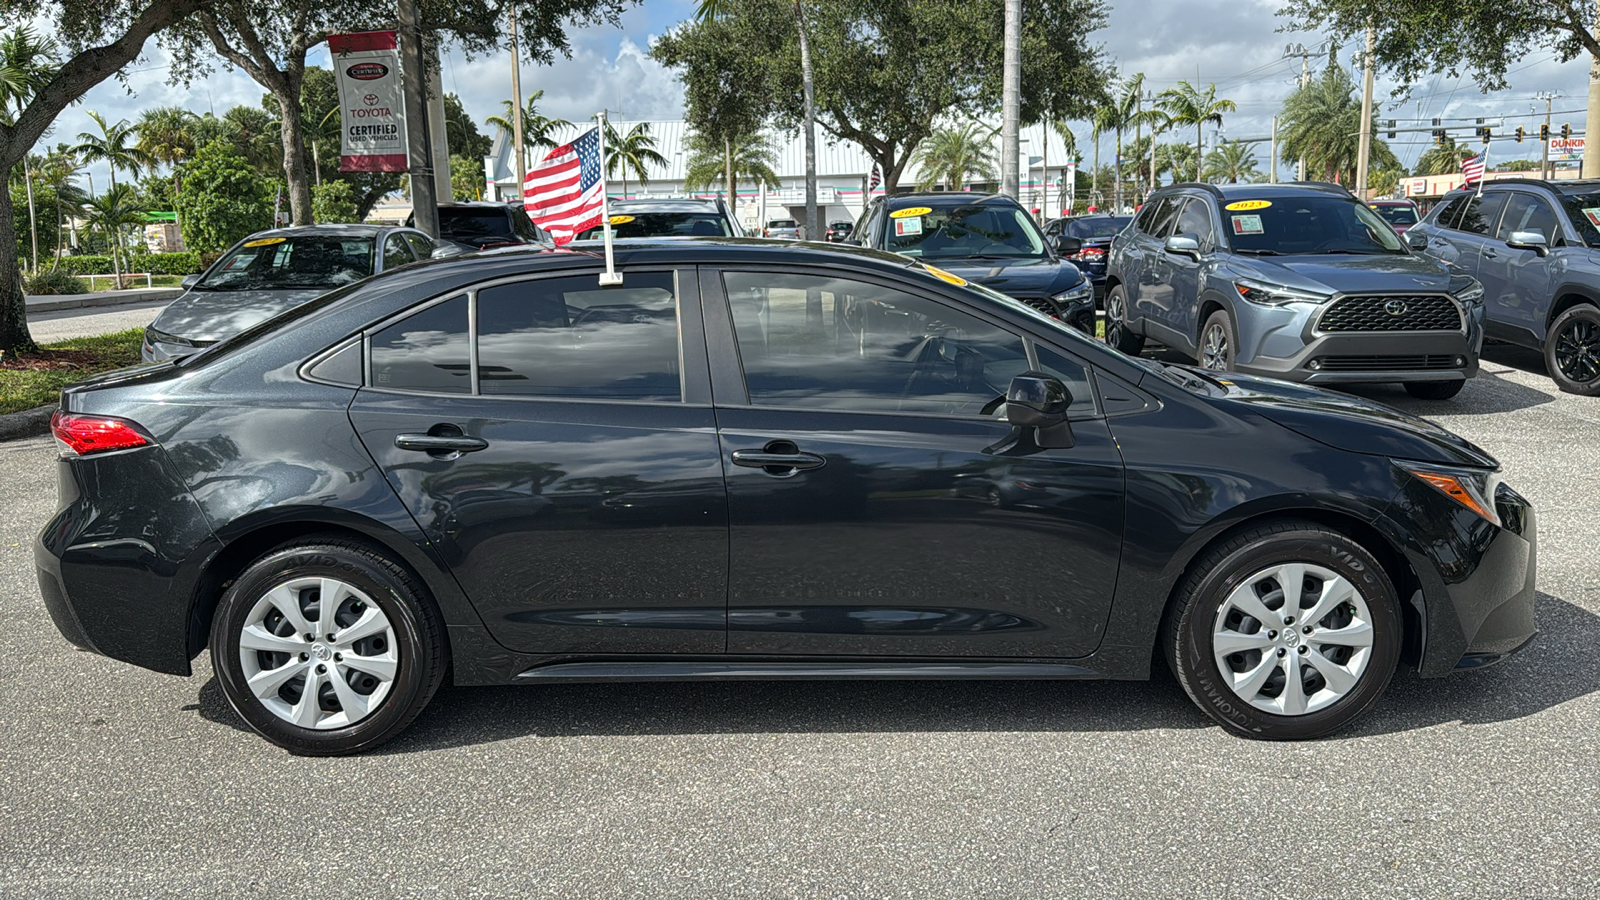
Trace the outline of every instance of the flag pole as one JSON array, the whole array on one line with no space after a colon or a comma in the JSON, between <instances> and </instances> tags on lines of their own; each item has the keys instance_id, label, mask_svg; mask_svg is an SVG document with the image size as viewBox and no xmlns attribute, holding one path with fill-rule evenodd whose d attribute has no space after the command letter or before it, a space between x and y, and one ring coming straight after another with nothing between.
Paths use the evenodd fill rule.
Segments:
<instances>
[{"instance_id":1,"label":"flag pole","mask_svg":"<svg viewBox=\"0 0 1600 900\"><path fill-rule=\"evenodd\" d=\"M1481 198L1484 184L1486 180L1487 174L1488 158L1490 146L1486 141L1482 154L1482 170L1480 173L1478 183L1477 196Z\"/></svg>"},{"instance_id":2,"label":"flag pole","mask_svg":"<svg viewBox=\"0 0 1600 900\"><path fill-rule=\"evenodd\" d=\"M599 277L599 284L603 286L622 284L624 279L621 273L616 272L614 263L613 234L609 212L606 178L606 114L603 110L597 114L600 175L601 209L605 262L605 271Z\"/></svg>"}]
</instances>

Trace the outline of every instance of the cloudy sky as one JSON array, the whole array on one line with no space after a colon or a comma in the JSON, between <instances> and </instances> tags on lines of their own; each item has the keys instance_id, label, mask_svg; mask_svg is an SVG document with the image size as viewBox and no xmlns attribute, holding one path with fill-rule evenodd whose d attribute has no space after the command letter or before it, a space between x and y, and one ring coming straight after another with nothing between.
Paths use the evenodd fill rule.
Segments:
<instances>
[{"instance_id":1,"label":"cloudy sky","mask_svg":"<svg viewBox=\"0 0 1600 900\"><path fill-rule=\"evenodd\" d=\"M1274 15L1282 0L1191 0L1185 3L1122 2L1112 4L1108 26L1093 36L1123 72L1145 72L1148 88L1158 91L1183 79L1217 85L1219 95L1235 100L1240 110L1224 120L1228 138L1264 137L1300 71L1300 60L1283 58L1286 43L1325 47L1323 35L1279 32L1286 23ZM585 119L604 106L621 119L672 119L682 115L681 89L671 74L643 55L657 35L691 15L694 0L648 0L624 14L620 28L598 27L572 32L573 56L546 67L523 66L523 91L545 90L543 112L575 121ZM1505 120L1506 130L1536 122L1527 117L1537 91L1555 91L1565 95L1554 101L1555 122L1570 121L1580 129L1588 84L1585 60L1557 64L1552 53L1538 52L1509 73L1510 89L1484 96L1468 78L1437 77L1415 86L1402 102L1389 97L1394 84L1379 81L1380 119L1428 119L1435 116L1525 116ZM186 88L168 84L165 54L152 42L123 85L113 80L101 84L62 116L47 143L69 140L92 126L84 111L95 109L112 118L134 118L146 106L178 104L200 113L244 103L258 104L264 91L242 74L221 69ZM467 111L479 120L498 111L501 98L510 96L508 55L474 59L451 51L442 66L445 89L460 95ZM1400 134L1391 146L1404 163L1410 165L1425 148L1429 136ZM1497 143L1495 157L1538 156L1536 144ZM314 50L310 63L328 65L326 45ZM1348 66L1357 48L1341 47L1340 60ZM1082 125L1078 137L1088 156L1088 128ZM93 173L96 187L106 184L103 167ZM1267 152L1263 144L1256 154L1264 169ZM1109 137L1101 159L1111 159Z\"/></svg>"}]
</instances>

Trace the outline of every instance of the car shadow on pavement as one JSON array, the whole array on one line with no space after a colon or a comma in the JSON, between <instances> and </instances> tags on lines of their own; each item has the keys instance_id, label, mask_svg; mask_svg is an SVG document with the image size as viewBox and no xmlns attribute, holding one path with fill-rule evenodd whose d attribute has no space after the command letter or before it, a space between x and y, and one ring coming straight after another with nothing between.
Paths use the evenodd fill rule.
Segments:
<instances>
[{"instance_id":1,"label":"car shadow on pavement","mask_svg":"<svg viewBox=\"0 0 1600 900\"><path fill-rule=\"evenodd\" d=\"M1161 665L1151 682L1031 681L911 682L865 681L589 684L442 688L428 708L407 731L375 754L408 753L477 745L530 736L558 737L778 733L1013 732L1109 732L1212 727ZM1520 655L1487 670L1425 680L1403 667L1376 706L1334 740L1405 732L1450 723L1472 726L1522 719L1600 690L1600 668L1571 664L1600 642L1600 616L1542 592L1536 601L1541 637ZM248 727L230 708L213 678L200 691L198 711L208 720L244 731Z\"/></svg>"}]
</instances>

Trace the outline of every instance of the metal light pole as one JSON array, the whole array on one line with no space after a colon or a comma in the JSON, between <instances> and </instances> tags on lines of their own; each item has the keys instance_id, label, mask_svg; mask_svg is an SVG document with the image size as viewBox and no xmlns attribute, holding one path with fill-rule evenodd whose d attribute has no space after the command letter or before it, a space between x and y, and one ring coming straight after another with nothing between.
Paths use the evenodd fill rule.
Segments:
<instances>
[{"instance_id":1,"label":"metal light pole","mask_svg":"<svg viewBox=\"0 0 1600 900\"><path fill-rule=\"evenodd\" d=\"M1543 132L1544 136L1541 140L1541 162L1540 175L1541 179L1549 179L1552 174L1549 161L1549 137L1551 122L1551 107L1552 101L1561 95L1551 92L1541 92L1535 95L1546 103L1546 112ZM1585 153L1585 166L1589 154Z\"/></svg>"},{"instance_id":2,"label":"metal light pole","mask_svg":"<svg viewBox=\"0 0 1600 900\"><path fill-rule=\"evenodd\" d=\"M1366 35L1364 62L1363 96L1362 103L1356 179L1356 198L1365 202L1368 182L1373 109L1374 67L1373 51L1375 38L1374 29L1369 19Z\"/></svg>"},{"instance_id":3,"label":"metal light pole","mask_svg":"<svg viewBox=\"0 0 1600 900\"><path fill-rule=\"evenodd\" d=\"M523 104L520 85L520 59L516 6L513 2L510 6L510 46L512 62L512 93L513 154L515 163L517 199L522 200L526 177L526 160L523 143L524 135Z\"/></svg>"},{"instance_id":4,"label":"metal light pole","mask_svg":"<svg viewBox=\"0 0 1600 900\"><path fill-rule=\"evenodd\" d=\"M1019 200L1019 137L1021 63L1020 56L1021 0L1004 0L1004 38L1002 116L1002 193Z\"/></svg>"}]
</instances>

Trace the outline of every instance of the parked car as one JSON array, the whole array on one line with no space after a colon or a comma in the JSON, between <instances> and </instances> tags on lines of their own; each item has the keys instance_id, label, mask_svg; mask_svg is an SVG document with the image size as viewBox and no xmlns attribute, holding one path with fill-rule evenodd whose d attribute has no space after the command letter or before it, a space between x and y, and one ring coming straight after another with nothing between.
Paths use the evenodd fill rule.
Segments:
<instances>
[{"instance_id":1,"label":"parked car","mask_svg":"<svg viewBox=\"0 0 1600 900\"><path fill-rule=\"evenodd\" d=\"M1045 314L1091 334L1095 332L1095 308L1092 283L1064 256L1082 249L1076 237L1045 238L1031 215L1015 199L1002 195L983 196L964 192L919 192L876 198L868 206L859 231L850 241L933 264L961 279L973 281L1015 298Z\"/></svg>"},{"instance_id":2,"label":"parked car","mask_svg":"<svg viewBox=\"0 0 1600 900\"><path fill-rule=\"evenodd\" d=\"M240 332L327 291L431 255L436 245L428 236L414 229L367 225L323 225L260 231L237 243L203 273L183 278L184 293L163 310L146 329L140 355L144 361L158 361L188 355Z\"/></svg>"},{"instance_id":3,"label":"parked car","mask_svg":"<svg viewBox=\"0 0 1600 900\"><path fill-rule=\"evenodd\" d=\"M465 201L439 205L441 255L452 255L499 247L527 244L550 245L549 236L528 218L521 202ZM414 225L414 215L406 220L407 227Z\"/></svg>"},{"instance_id":4,"label":"parked car","mask_svg":"<svg viewBox=\"0 0 1600 900\"><path fill-rule=\"evenodd\" d=\"M1064 255L1089 278L1094 287L1097 305L1103 305L1108 258L1113 240L1132 220L1131 216L1099 214L1056 219L1048 223L1044 230L1047 238L1063 237L1078 239L1080 250Z\"/></svg>"},{"instance_id":5,"label":"parked car","mask_svg":"<svg viewBox=\"0 0 1600 900\"><path fill-rule=\"evenodd\" d=\"M1417 206L1413 201L1402 199L1369 201L1369 206L1382 218L1391 225L1398 234L1404 235L1408 229L1418 223L1420 216Z\"/></svg>"},{"instance_id":6,"label":"parked car","mask_svg":"<svg viewBox=\"0 0 1600 900\"><path fill-rule=\"evenodd\" d=\"M710 236L717 237L735 237L743 235L743 231L721 201L690 199L634 199L613 201L609 205L613 237L619 239ZM573 240L603 240L602 228L598 226L577 234Z\"/></svg>"},{"instance_id":7,"label":"parked car","mask_svg":"<svg viewBox=\"0 0 1600 900\"><path fill-rule=\"evenodd\" d=\"M837 221L828 223L825 235L826 241L832 243L844 242L850 235L854 226L853 221Z\"/></svg>"},{"instance_id":8,"label":"parked car","mask_svg":"<svg viewBox=\"0 0 1600 900\"><path fill-rule=\"evenodd\" d=\"M800 227L796 220L789 218L769 220L763 232L763 237L800 240Z\"/></svg>"},{"instance_id":9,"label":"parked car","mask_svg":"<svg viewBox=\"0 0 1600 900\"><path fill-rule=\"evenodd\" d=\"M1448 194L1407 237L1411 246L1475 276L1484 286L1487 337L1542 351L1549 374L1563 391L1589 396L1600 396L1600 234L1595 224L1600 218L1600 180L1550 182L1522 179L1487 182L1481 193L1462 191Z\"/></svg>"},{"instance_id":10,"label":"parked car","mask_svg":"<svg viewBox=\"0 0 1600 900\"><path fill-rule=\"evenodd\" d=\"M458 685L751 678L1145 678L1160 655L1203 711L1232 733L1253 738L1309 738L1338 729L1374 702L1403 658L1427 679L1502 660L1535 635L1535 515L1482 450L1434 425L1377 404L1301 386L1128 358L1022 303L911 260L851 248L708 239L623 245L615 253L623 284L603 287L596 254L507 250L406 268L327 294L185 361L99 375L66 389L51 428L60 443L60 504L33 547L43 600L60 632L77 647L181 676L206 647L222 694L251 729L298 754L366 751L403 731L447 678Z\"/></svg>"},{"instance_id":11,"label":"parked car","mask_svg":"<svg viewBox=\"0 0 1600 900\"><path fill-rule=\"evenodd\" d=\"M1440 262L1413 253L1378 215L1340 186L1300 182L1293 184L1180 184L1153 193L1130 228L1114 243L1108 274L1106 341L1128 353L1138 353L1148 337L1193 357L1208 370L1248 373L1317 384L1401 383L1411 395L1426 399L1450 399L1477 372L1483 337L1483 287L1469 274L1456 273Z\"/></svg>"}]
</instances>

